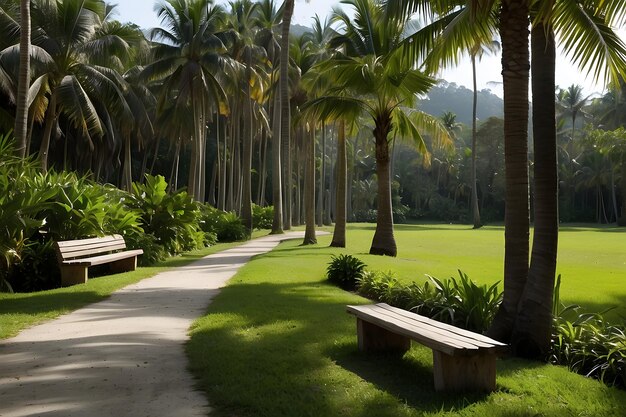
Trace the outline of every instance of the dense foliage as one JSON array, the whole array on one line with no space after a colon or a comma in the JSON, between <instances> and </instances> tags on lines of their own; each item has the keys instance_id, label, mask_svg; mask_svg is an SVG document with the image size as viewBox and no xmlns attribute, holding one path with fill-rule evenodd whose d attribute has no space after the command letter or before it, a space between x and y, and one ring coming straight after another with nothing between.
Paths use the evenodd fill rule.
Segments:
<instances>
[{"instance_id":1,"label":"dense foliage","mask_svg":"<svg viewBox=\"0 0 626 417\"><path fill-rule=\"evenodd\" d=\"M467 275L459 271L459 281L454 278L442 280L429 276L429 280L423 284L413 283L406 285L397 280L392 273L369 272L364 273L358 284L358 292L366 297L417 313L447 323L478 332L486 331L496 313L502 299L502 294L498 289L498 282L490 286L484 285L478 285L469 279Z\"/></svg>"},{"instance_id":2,"label":"dense foliage","mask_svg":"<svg viewBox=\"0 0 626 417\"><path fill-rule=\"evenodd\" d=\"M139 259L140 264L147 265L163 260L167 256L215 244L217 240L228 241L245 239L248 235L239 218L233 213L226 213L195 201L183 190L167 193L167 184L162 176L146 176L145 183L133 183L133 193L128 193L113 186L95 183L86 176L79 176L74 173L49 171L42 174L31 159L22 160L14 156L13 146L8 136L0 137L0 255L0 281L3 291L34 291L54 288L60 285L59 270L53 241L68 240L116 234L123 235L129 248L141 248L145 252Z\"/></svg>"}]
</instances>

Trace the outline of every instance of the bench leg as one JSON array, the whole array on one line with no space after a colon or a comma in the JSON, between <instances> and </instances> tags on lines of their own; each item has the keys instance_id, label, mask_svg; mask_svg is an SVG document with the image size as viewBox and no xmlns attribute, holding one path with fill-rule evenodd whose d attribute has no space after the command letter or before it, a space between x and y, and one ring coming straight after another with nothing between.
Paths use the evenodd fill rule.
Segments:
<instances>
[{"instance_id":1,"label":"bench leg","mask_svg":"<svg viewBox=\"0 0 626 417\"><path fill-rule=\"evenodd\" d=\"M410 347L410 339L401 335L389 331L380 327L357 318L357 330L358 346L359 350L368 352L379 351L387 351L406 352Z\"/></svg>"},{"instance_id":2,"label":"bench leg","mask_svg":"<svg viewBox=\"0 0 626 417\"><path fill-rule=\"evenodd\" d=\"M478 354L470 356L451 356L441 352L433 350L434 377L435 391L478 391L491 392L495 390L496 386L496 355L492 354Z\"/></svg>"},{"instance_id":3,"label":"bench leg","mask_svg":"<svg viewBox=\"0 0 626 417\"><path fill-rule=\"evenodd\" d=\"M83 284L87 282L88 276L88 266L78 266L66 265L60 267L61 271L61 282L63 287L79 284Z\"/></svg>"},{"instance_id":4,"label":"bench leg","mask_svg":"<svg viewBox=\"0 0 626 417\"><path fill-rule=\"evenodd\" d=\"M130 271L135 271L137 264L137 256L131 257L112 262L110 264L110 271L114 273L118 273Z\"/></svg>"}]
</instances>

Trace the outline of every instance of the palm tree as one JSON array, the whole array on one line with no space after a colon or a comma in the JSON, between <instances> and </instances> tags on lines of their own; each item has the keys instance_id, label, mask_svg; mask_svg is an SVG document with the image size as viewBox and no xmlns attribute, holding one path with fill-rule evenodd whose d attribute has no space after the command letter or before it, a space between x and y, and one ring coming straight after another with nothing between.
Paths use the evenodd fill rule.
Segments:
<instances>
[{"instance_id":1,"label":"palm tree","mask_svg":"<svg viewBox=\"0 0 626 417\"><path fill-rule=\"evenodd\" d=\"M133 119L122 95L123 81L116 70L92 64L105 56L122 59L130 53L131 45L119 36L112 34L105 36L99 31L106 16L107 7L103 1L79 2L38 2L33 4L31 13L34 25L33 44L39 46L38 51L52 64L47 67L46 80L49 97L39 155L42 170L46 171L48 167L48 155L52 133L56 128L59 115L63 114L87 145L91 151L95 148L94 140L103 136L106 130L101 119L105 113L116 112L119 118Z\"/></svg>"},{"instance_id":2,"label":"palm tree","mask_svg":"<svg viewBox=\"0 0 626 417\"><path fill-rule=\"evenodd\" d=\"M418 128L425 128L440 141L448 140L449 136L439 121L418 111L408 109L414 101L416 94L425 93L435 82L415 68L412 60L406 58L403 52L402 36L409 27L407 19L396 19L387 13L382 3L369 0L350 0L345 2L355 9L355 21L343 12L335 11L335 19L343 23L343 28L333 41L333 45L341 46L343 51L330 60L319 64L318 72L329 77L331 73L336 87L329 90L324 96L311 101L308 108L320 118L353 118L362 113L369 114L374 123L373 133L375 141L376 169L378 178L377 215L377 226L370 250L370 254L396 256L397 249L393 231L393 223L391 198L390 161L389 141L395 136L413 138L421 151L427 152Z\"/></svg>"},{"instance_id":3,"label":"palm tree","mask_svg":"<svg viewBox=\"0 0 626 417\"><path fill-rule=\"evenodd\" d=\"M587 116L583 109L588 104L590 96L583 97L583 88L579 85L570 85L567 89L559 91L558 95L560 108L562 108L561 117L565 117L569 116L572 124L570 139L573 142L575 138L576 125L576 121L579 115Z\"/></svg>"},{"instance_id":4,"label":"palm tree","mask_svg":"<svg viewBox=\"0 0 626 417\"><path fill-rule=\"evenodd\" d=\"M284 186L283 227L286 231L291 229L292 215L292 180L290 151L291 129L290 114L289 91L289 39L291 20L294 8L294 0L285 0L282 9L282 21L281 25L279 86L280 108L280 133L273 132L275 140L273 145L276 149L272 152L282 152L282 157L280 160L274 155L274 163L279 162L279 166L283 167L282 181L284 181ZM272 227L278 232L279 227Z\"/></svg>"},{"instance_id":5,"label":"palm tree","mask_svg":"<svg viewBox=\"0 0 626 417\"><path fill-rule=\"evenodd\" d=\"M27 143L28 95L30 84L30 55L31 33L30 8L30 0L20 0L20 65L18 87L15 123L16 153L23 159L26 155Z\"/></svg>"},{"instance_id":6,"label":"palm tree","mask_svg":"<svg viewBox=\"0 0 626 417\"><path fill-rule=\"evenodd\" d=\"M253 98L251 85L260 86L259 77L254 68L258 66L257 62L265 60L265 50L254 43L255 37L256 16L258 3L253 3L249 0L238 0L230 3L231 9L229 20L229 26L235 35L235 39L231 46L230 51L232 57L243 65L244 69L241 82L244 113L243 118L244 129L242 138L243 144L243 163L242 170L243 180L242 189L243 193L241 205L241 212L243 223L250 235L253 227L252 210L252 146L254 133L253 128ZM263 96L261 91L257 96Z\"/></svg>"},{"instance_id":7,"label":"palm tree","mask_svg":"<svg viewBox=\"0 0 626 417\"><path fill-rule=\"evenodd\" d=\"M528 228L529 224L527 151L528 81L528 26L531 9L536 23L546 30L543 46L539 40L532 44L543 49L532 52L545 62L549 62L551 34L552 29L562 37L566 49L577 65L600 77L617 79L624 71L623 60L626 55L621 40L610 28L610 23L624 18L624 3L616 0L603 3L601 7L593 8L583 2L571 2L555 0L550 2L501 0L484 2L465 1L454 4L435 3L437 11L443 11L446 18L439 20L445 27L442 44L446 44L447 48L439 48L432 61L453 61L456 53L465 42L486 38L493 33L496 6L500 6L498 21L503 51L503 74L505 107L506 203L505 230L505 292L503 304L488 334L505 341L517 332L516 344L524 352L533 355L547 347L546 329L550 324L546 310L550 310L556 253L556 235L552 229L558 220L555 201L557 197L547 185L541 200L535 200L535 208L545 220L536 225L535 234L546 239L534 239L533 253L544 258L535 262L532 280L528 283ZM393 2L392 12L412 10L424 3L420 1ZM554 90L546 90L553 82L542 81L536 85L537 102L542 97L550 97ZM516 329L521 321L516 319L522 309L526 318L533 315L540 320ZM536 181L552 182L555 169L539 169L540 175L546 175L545 179L535 177ZM541 134L549 134L543 140L551 142L556 141L556 129L543 129ZM536 152L550 152L551 145L542 144ZM550 77L554 78L553 66L548 65L538 70L551 72ZM546 163L556 165L556 159L547 154ZM521 300L539 300L539 302L522 304ZM415 49L425 46L423 42L415 45ZM544 78L546 74L536 74L537 79ZM536 122L545 126L545 120Z\"/></svg>"},{"instance_id":8,"label":"palm tree","mask_svg":"<svg viewBox=\"0 0 626 417\"><path fill-rule=\"evenodd\" d=\"M164 110L164 105L172 101L179 110L188 109L193 118L189 133L192 149L188 190L189 194L199 201L203 201L205 193L206 137L206 125L218 102L225 97L219 78L223 73L228 61L224 58L225 47L218 35L223 19L222 9L212 5L212 0L169 0L157 5L157 13L165 27L152 29L150 37L155 41L154 53L155 61L144 68L142 75L145 80L163 82L160 111Z\"/></svg>"}]
</instances>

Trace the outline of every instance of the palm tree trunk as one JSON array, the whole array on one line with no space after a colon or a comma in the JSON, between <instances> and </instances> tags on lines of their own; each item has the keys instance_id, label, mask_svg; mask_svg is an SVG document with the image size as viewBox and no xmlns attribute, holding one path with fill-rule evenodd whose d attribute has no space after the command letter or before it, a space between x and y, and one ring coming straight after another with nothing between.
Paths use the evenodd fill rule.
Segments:
<instances>
[{"instance_id":1,"label":"palm tree trunk","mask_svg":"<svg viewBox=\"0 0 626 417\"><path fill-rule=\"evenodd\" d=\"M555 104L553 100L541 100L542 97L549 97L555 89L555 69L556 47L552 27L537 23L532 26L531 38L532 68L533 122L534 170L534 231L531 262L527 281L520 305L512 339L514 351L519 355L539 359L544 358L550 346L552 323L552 305L557 256L558 234L558 184Z\"/></svg>"},{"instance_id":2,"label":"palm tree trunk","mask_svg":"<svg viewBox=\"0 0 626 417\"><path fill-rule=\"evenodd\" d=\"M321 132L321 146L320 155L321 159L319 187L317 205L317 225L321 227L323 225L324 205L324 201L326 170L326 125L324 121L322 121Z\"/></svg>"},{"instance_id":3,"label":"palm tree trunk","mask_svg":"<svg viewBox=\"0 0 626 417\"><path fill-rule=\"evenodd\" d=\"M46 114L44 126L44 130L40 147L39 154L40 165L43 172L47 172L48 168L48 156L50 143L52 132L53 127L56 122L56 93L53 93L51 97L49 102L48 107Z\"/></svg>"},{"instance_id":4,"label":"palm tree trunk","mask_svg":"<svg viewBox=\"0 0 626 417\"><path fill-rule=\"evenodd\" d=\"M488 333L491 337L508 343L515 322L518 306L527 280L529 264L529 199L528 168L528 118L529 46L528 42L529 8L528 0L504 0L501 7L500 20L500 32L502 43L502 54L504 101L505 164L506 168L505 179L506 188L505 219L504 299Z\"/></svg>"},{"instance_id":5,"label":"palm tree trunk","mask_svg":"<svg viewBox=\"0 0 626 417\"><path fill-rule=\"evenodd\" d=\"M282 194L281 165L281 138L280 115L278 108L280 108L280 95L275 96L274 104L272 134L272 198L274 210L274 214L271 234L283 234Z\"/></svg>"},{"instance_id":6,"label":"palm tree trunk","mask_svg":"<svg viewBox=\"0 0 626 417\"><path fill-rule=\"evenodd\" d=\"M122 186L125 191L130 192L132 189L132 173L131 160L132 162L131 153L131 134L127 134L125 139L124 146L124 165L122 179Z\"/></svg>"},{"instance_id":7,"label":"palm tree trunk","mask_svg":"<svg viewBox=\"0 0 626 417\"><path fill-rule=\"evenodd\" d=\"M285 171L283 178L285 185L284 226L284 230L290 230L292 223L292 184L291 161L290 149L291 147L290 111L289 88L289 40L290 24L294 8L294 0L285 0L283 8L283 16L281 29L282 33L281 37L280 68L279 87L281 102L281 142L284 160L282 161Z\"/></svg>"},{"instance_id":8,"label":"palm tree trunk","mask_svg":"<svg viewBox=\"0 0 626 417\"><path fill-rule=\"evenodd\" d=\"M28 98L30 79L30 55L31 33L30 4L30 0L20 0L20 62L18 80L18 88L16 100L15 135L16 143L16 153L21 159L26 156L28 130Z\"/></svg>"},{"instance_id":9,"label":"palm tree trunk","mask_svg":"<svg viewBox=\"0 0 626 417\"><path fill-rule=\"evenodd\" d=\"M374 132L376 151L376 169L378 178L377 213L377 222L375 232L369 253L375 255L380 255L397 256L397 249L393 231L393 222L391 196L390 169L390 160L388 140L388 135L391 130L391 117L389 113L384 114L379 115L375 121L375 127Z\"/></svg>"},{"instance_id":10,"label":"palm tree trunk","mask_svg":"<svg viewBox=\"0 0 626 417\"><path fill-rule=\"evenodd\" d=\"M340 120L338 127L338 143L337 166L337 188L335 217L335 225L331 247L341 247L345 248L346 244L346 229L347 207L346 198L347 200L347 158L345 132L345 122Z\"/></svg>"},{"instance_id":11,"label":"palm tree trunk","mask_svg":"<svg viewBox=\"0 0 626 417\"><path fill-rule=\"evenodd\" d=\"M472 184L471 199L471 203L473 215L473 228L476 229L482 227L478 202L476 171L477 134L477 104L478 98L476 72L476 55L471 56L473 83L473 100L472 123L472 142L471 165L471 178Z\"/></svg>"},{"instance_id":12,"label":"palm tree trunk","mask_svg":"<svg viewBox=\"0 0 626 417\"><path fill-rule=\"evenodd\" d=\"M617 221L617 226L626 226L626 150L622 154L621 168L622 172L621 188L622 192L622 213L620 217Z\"/></svg>"},{"instance_id":13,"label":"palm tree trunk","mask_svg":"<svg viewBox=\"0 0 626 417\"><path fill-rule=\"evenodd\" d=\"M306 149L305 177L304 192L305 218L305 225L306 225L303 245L313 244L317 243L315 231L315 147L315 137L312 129L304 140L304 145Z\"/></svg>"},{"instance_id":14,"label":"palm tree trunk","mask_svg":"<svg viewBox=\"0 0 626 417\"><path fill-rule=\"evenodd\" d=\"M253 116L252 101L250 94L251 66L251 56L249 50L246 56L246 60L244 101L245 109L243 140L243 164L242 168L243 182L243 193L241 202L242 208L241 212L243 223L248 233L248 236L251 236L253 228L252 205L252 149L253 143L252 120Z\"/></svg>"}]
</instances>

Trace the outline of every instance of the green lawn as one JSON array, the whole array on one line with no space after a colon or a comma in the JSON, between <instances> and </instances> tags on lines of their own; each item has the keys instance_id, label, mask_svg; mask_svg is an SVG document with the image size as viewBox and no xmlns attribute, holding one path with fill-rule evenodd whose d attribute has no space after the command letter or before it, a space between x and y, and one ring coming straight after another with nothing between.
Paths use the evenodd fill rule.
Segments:
<instances>
[{"instance_id":1,"label":"green lawn","mask_svg":"<svg viewBox=\"0 0 626 417\"><path fill-rule=\"evenodd\" d=\"M344 252L358 254L372 269L395 270L402 279L423 279L423 273L430 273L442 277L454 274L457 267L465 270L476 280L491 281L499 279L502 260L502 228L486 228L478 231L456 226L398 226L399 258L393 259L366 255L372 234L370 226L357 225L348 232L348 251L327 248L330 237L320 238L317 246L299 247L299 241L283 243L274 251L256 258L242 269L209 307L208 314L193 325L187 350L200 387L208 393L211 404L217 408L216 416L242 417L253 416L353 416L358 417L381 416L622 416L626 405L626 393L572 373L563 368L513 359L498 361L497 391L489 395L456 395L435 393L433 389L431 351L416 345L403 357L362 354L357 351L354 318L345 313L345 304L366 303L365 299L326 284L323 275L330 255ZM561 263L570 265L558 267L566 279L564 291L568 300L580 302L591 307L622 299L624 293L607 295L613 280L625 277L624 255L617 250L625 235L604 230L564 230L561 240ZM583 255L603 266L597 269L580 259Z\"/></svg>"},{"instance_id":2,"label":"green lawn","mask_svg":"<svg viewBox=\"0 0 626 417\"><path fill-rule=\"evenodd\" d=\"M340 252L329 249L321 249L319 253L327 253L328 259L332 253L350 253L360 258L373 270L392 270L402 281L425 281L427 274L440 278L457 277L459 269L468 274L473 281L484 283L491 283L503 280L504 234L503 227L489 226L474 231L470 226L429 224L425 225L396 225L396 237L398 248L398 257L391 262L388 258L368 255L375 225L358 224L351 225L348 237L348 248ZM557 273L562 275L561 297L565 304L579 304L592 311L600 311L613 307L617 308L609 314L615 318L626 316L626 229L609 227L562 227L559 239L559 249Z\"/></svg>"}]
</instances>

